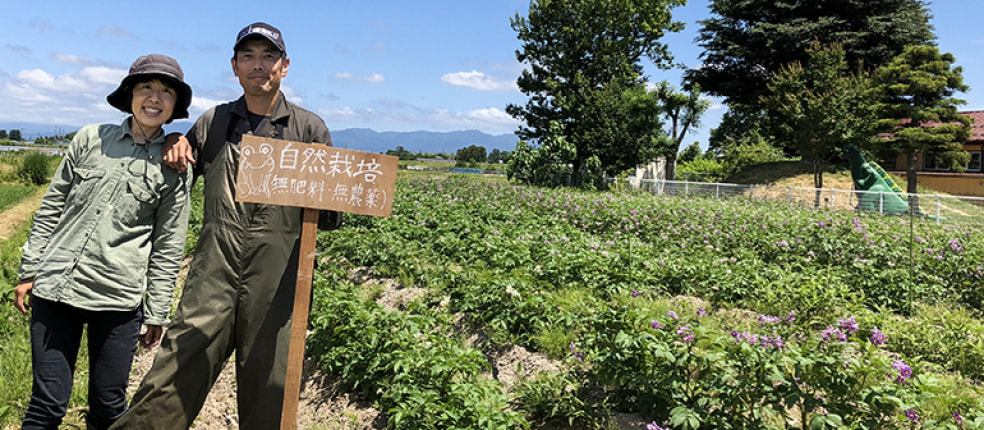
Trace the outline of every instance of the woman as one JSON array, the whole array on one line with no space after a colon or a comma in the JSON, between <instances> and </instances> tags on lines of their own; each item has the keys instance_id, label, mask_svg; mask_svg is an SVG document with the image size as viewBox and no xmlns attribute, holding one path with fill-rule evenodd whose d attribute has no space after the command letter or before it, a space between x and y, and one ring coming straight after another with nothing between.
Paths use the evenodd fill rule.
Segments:
<instances>
[{"instance_id":1,"label":"woman","mask_svg":"<svg viewBox=\"0 0 984 430\"><path fill-rule=\"evenodd\" d=\"M177 62L168 56L153 54L137 58L116 90L106 98L110 105L131 115L120 124L93 124L80 129L57 170L39 208L23 254L14 304L25 315L30 308L33 376L32 396L23 421L23 429L56 429L65 415L71 393L74 369L84 325L88 325L89 383L87 424L90 429L107 429L126 409L126 388L136 346L151 347L157 344L168 319L173 288L183 253L186 236L191 177L163 165L160 155L164 139L163 125L174 119L187 118L192 93ZM141 324L148 326L144 334L140 335Z\"/></svg>"}]
</instances>

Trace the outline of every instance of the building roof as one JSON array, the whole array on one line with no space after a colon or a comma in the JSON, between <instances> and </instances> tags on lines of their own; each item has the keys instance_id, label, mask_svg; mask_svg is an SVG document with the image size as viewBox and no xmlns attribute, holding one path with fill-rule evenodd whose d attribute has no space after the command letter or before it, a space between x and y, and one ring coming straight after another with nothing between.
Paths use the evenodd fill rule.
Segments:
<instances>
[{"instance_id":1,"label":"building roof","mask_svg":"<svg viewBox=\"0 0 984 430\"><path fill-rule=\"evenodd\" d=\"M974 111L965 111L958 113L969 117L974 120L971 126L971 135L969 139L971 141L975 141L984 140L984 110L976 110Z\"/></svg>"}]
</instances>

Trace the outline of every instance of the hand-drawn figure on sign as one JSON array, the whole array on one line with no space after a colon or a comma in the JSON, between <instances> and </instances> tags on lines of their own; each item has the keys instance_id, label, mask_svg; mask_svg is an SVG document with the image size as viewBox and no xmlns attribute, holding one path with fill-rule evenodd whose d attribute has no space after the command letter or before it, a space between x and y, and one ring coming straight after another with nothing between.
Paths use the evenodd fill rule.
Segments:
<instances>
[{"instance_id":1,"label":"hand-drawn figure on sign","mask_svg":"<svg viewBox=\"0 0 984 430\"><path fill-rule=\"evenodd\" d=\"M273 147L267 143L262 143L257 150L251 145L247 145L243 147L241 155L242 159L241 163L241 167L245 181L239 187L239 195L244 196L262 194L268 197L270 196L270 179L271 173L275 166L273 155Z\"/></svg>"}]
</instances>

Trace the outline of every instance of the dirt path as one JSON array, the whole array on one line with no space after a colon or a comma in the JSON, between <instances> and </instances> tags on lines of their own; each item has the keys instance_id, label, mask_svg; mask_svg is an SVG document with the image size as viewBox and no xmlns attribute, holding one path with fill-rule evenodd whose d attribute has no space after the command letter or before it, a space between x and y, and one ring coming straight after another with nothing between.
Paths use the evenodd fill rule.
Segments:
<instances>
[{"instance_id":1,"label":"dirt path","mask_svg":"<svg viewBox=\"0 0 984 430\"><path fill-rule=\"evenodd\" d=\"M33 194L29 196L10 208L0 212L0 242L9 238L15 229L31 216L40 206L46 188L41 188Z\"/></svg>"}]
</instances>

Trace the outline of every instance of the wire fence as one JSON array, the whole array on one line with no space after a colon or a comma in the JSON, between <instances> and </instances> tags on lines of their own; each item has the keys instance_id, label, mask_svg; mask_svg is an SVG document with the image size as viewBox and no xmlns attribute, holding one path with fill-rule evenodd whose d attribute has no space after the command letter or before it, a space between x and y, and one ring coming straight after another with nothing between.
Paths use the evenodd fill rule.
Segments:
<instances>
[{"instance_id":1,"label":"wire fence","mask_svg":"<svg viewBox=\"0 0 984 430\"><path fill-rule=\"evenodd\" d=\"M756 185L659 180L643 180L638 182L638 188L654 194L675 196L687 198L744 199L756 199L781 202L806 208L823 209L872 211L887 215L924 217L938 223L949 222L961 223L981 222L984 218L984 198L978 197L931 194L906 194L857 190L804 188ZM610 184L618 183L628 185L628 181L610 178L606 181Z\"/></svg>"}]
</instances>

